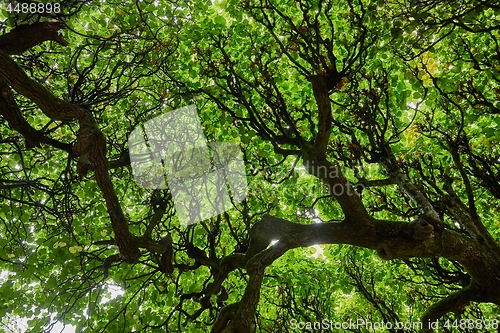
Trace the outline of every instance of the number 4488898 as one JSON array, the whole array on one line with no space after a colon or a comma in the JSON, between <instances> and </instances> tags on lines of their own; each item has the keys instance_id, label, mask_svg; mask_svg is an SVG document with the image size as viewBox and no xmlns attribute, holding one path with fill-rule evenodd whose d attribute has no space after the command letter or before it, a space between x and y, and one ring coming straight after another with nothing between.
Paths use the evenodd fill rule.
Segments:
<instances>
[{"instance_id":1,"label":"number 4488898","mask_svg":"<svg viewBox=\"0 0 500 333\"><path fill-rule=\"evenodd\" d=\"M61 7L59 3L45 3L47 4L41 3L8 3L6 8L9 13L15 12L16 13L31 13L35 14L50 13L60 13Z\"/></svg>"}]
</instances>

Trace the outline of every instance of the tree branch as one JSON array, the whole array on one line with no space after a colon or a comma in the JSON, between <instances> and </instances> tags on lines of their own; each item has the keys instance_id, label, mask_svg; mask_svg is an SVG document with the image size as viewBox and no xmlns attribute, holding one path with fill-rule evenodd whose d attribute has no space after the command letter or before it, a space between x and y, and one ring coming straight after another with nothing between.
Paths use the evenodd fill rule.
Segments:
<instances>
[{"instance_id":1,"label":"tree branch","mask_svg":"<svg viewBox=\"0 0 500 333\"><path fill-rule=\"evenodd\" d=\"M479 288L475 282L471 281L469 285L456 293L442 299L427 309L421 319L423 329L421 333L429 333L433 331L431 327L432 323L437 321L447 313L452 312L456 314L462 314L467 306L473 301L478 302L486 302L489 298L483 289Z\"/></svg>"},{"instance_id":2,"label":"tree branch","mask_svg":"<svg viewBox=\"0 0 500 333\"><path fill-rule=\"evenodd\" d=\"M431 220L437 232L440 232L444 227L442 222L437 212L428 200L422 193L409 179L405 174L401 172L391 148L387 145L384 150L384 156L382 158L381 163L389 174L389 178L401 188L420 209L424 215Z\"/></svg>"},{"instance_id":3,"label":"tree branch","mask_svg":"<svg viewBox=\"0 0 500 333\"><path fill-rule=\"evenodd\" d=\"M67 152L74 157L75 155L70 144L67 144L45 136L44 133L32 127L23 116L21 111L15 100L11 90L5 80L0 79L0 113L7 121L12 129L23 135L27 143L27 147L39 147L41 143L44 143Z\"/></svg>"},{"instance_id":4,"label":"tree branch","mask_svg":"<svg viewBox=\"0 0 500 333\"><path fill-rule=\"evenodd\" d=\"M418 258L444 257L458 262L464 266L467 271L477 283L479 290L489 291L481 301L500 302L500 284L496 277L499 272L494 269L487 253L482 252L482 248L471 240L459 234L445 229L441 234L434 234L432 226L423 219L410 223L381 220L373 220L373 224L360 226L345 220L339 223L319 223L307 225L298 224L276 217L266 215L253 226L250 232L251 242L244 259L246 269L250 276L244 295L240 301L231 305L227 310L230 314L223 312L214 326L212 333L236 332L241 333L251 333L256 306L260 295L260 290L265 268L290 249L309 246L316 244L348 244L376 250L380 255L381 245L388 257L383 259L420 257ZM271 242L275 240L279 241L270 247ZM483 266L489 262L488 269Z\"/></svg>"},{"instance_id":5,"label":"tree branch","mask_svg":"<svg viewBox=\"0 0 500 333\"><path fill-rule=\"evenodd\" d=\"M62 100L53 95L47 88L28 77L24 72L4 51L0 50L0 80L4 80L16 91L32 101L41 109L44 114L53 120L71 120L76 119L80 125L77 138L73 151L80 156L77 167L81 179L91 167L95 172L95 180L103 193L117 242L125 261L133 263L137 261L140 256L139 248L135 243L128 227L128 222L124 215L108 173L108 162L106 158L106 145L104 136L98 127L91 113L80 107Z\"/></svg>"},{"instance_id":6,"label":"tree branch","mask_svg":"<svg viewBox=\"0 0 500 333\"><path fill-rule=\"evenodd\" d=\"M345 216L353 223L364 224L369 224L371 220L361 199L350 183L344 175L339 165L335 165L324 159L319 159L316 154L317 152L315 148L303 150L303 159L305 168L310 174L315 176L323 182L327 186L329 194L339 203Z\"/></svg>"},{"instance_id":7,"label":"tree branch","mask_svg":"<svg viewBox=\"0 0 500 333\"><path fill-rule=\"evenodd\" d=\"M319 74L317 75L311 75L310 79L312 84L313 92L317 103L319 116L318 125L318 132L313 146L313 150L319 159L325 158L326 154L326 149L329 142L332 126L332 113L331 104L328 92L327 81L326 83L327 78L324 76Z\"/></svg>"},{"instance_id":8,"label":"tree branch","mask_svg":"<svg viewBox=\"0 0 500 333\"><path fill-rule=\"evenodd\" d=\"M64 46L69 44L58 34L58 30L64 29L67 26L61 22L40 22L34 24L18 26L6 34L0 36L0 50L2 50L8 54L13 55L19 55L37 45L49 40L55 41Z\"/></svg>"}]
</instances>

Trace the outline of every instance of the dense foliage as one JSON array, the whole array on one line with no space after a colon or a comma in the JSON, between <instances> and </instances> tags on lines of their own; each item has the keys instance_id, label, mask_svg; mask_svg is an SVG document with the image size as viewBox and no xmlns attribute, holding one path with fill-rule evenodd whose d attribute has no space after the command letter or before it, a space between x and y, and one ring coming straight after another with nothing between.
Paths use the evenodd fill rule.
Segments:
<instances>
[{"instance_id":1,"label":"dense foliage","mask_svg":"<svg viewBox=\"0 0 500 333\"><path fill-rule=\"evenodd\" d=\"M288 332L335 332L335 323L361 323L342 327L345 332L375 332L368 323L386 323L377 331L410 332L433 330L429 325L439 319L439 332L498 332L500 296L500 149L500 1L374 0L220 0L98 1L62 0L60 13L16 13L3 4L0 13L0 224L1 331L49 332L55 324L71 325L79 332L210 332L217 333ZM133 179L127 138L136 127L169 111L194 103L207 140L237 143L244 153L248 185L247 198L219 216L186 227L179 224L170 190L141 188Z\"/></svg>"}]
</instances>

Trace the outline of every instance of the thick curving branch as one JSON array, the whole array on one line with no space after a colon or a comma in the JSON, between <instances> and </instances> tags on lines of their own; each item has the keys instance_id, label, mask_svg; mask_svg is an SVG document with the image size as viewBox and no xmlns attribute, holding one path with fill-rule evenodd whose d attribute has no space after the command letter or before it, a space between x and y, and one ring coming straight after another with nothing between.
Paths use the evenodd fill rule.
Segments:
<instances>
[{"instance_id":1,"label":"thick curving branch","mask_svg":"<svg viewBox=\"0 0 500 333\"><path fill-rule=\"evenodd\" d=\"M318 132L312 145L304 146L302 150L304 165L307 171L322 181L328 188L329 192L339 203L346 217L358 223L369 223L368 214L359 196L345 177L339 166L331 164L326 158L326 150L329 143L332 129L332 109L329 94L329 89L327 83L328 77L320 74L310 77L319 115L318 120Z\"/></svg>"},{"instance_id":2,"label":"thick curving branch","mask_svg":"<svg viewBox=\"0 0 500 333\"><path fill-rule=\"evenodd\" d=\"M381 163L388 173L390 178L403 192L407 194L410 198L420 209L425 217L427 217L433 224L437 232L440 232L444 227L442 222L437 212L426 197L424 195L410 180L405 174L401 172L391 148L388 144L384 150L384 154L381 159Z\"/></svg>"},{"instance_id":3,"label":"thick curving branch","mask_svg":"<svg viewBox=\"0 0 500 333\"><path fill-rule=\"evenodd\" d=\"M479 300L500 303L500 281L496 278L500 273L494 261L482 247L471 239L452 231L446 230L435 234L433 226L422 218L411 223L373 219L371 223L362 225L346 220L339 223L320 223L305 225L296 223L266 214L250 231L251 241L242 263L230 269L244 265L250 277L244 295L240 301L232 304L223 310L212 329L212 333L253 333L253 320L260 295L260 289L265 269L290 249L318 244L347 244L376 250L383 259L406 258L417 257L421 258L442 257L459 262L467 271L475 282L474 295L485 295ZM437 316L437 311L432 317L429 313L423 320ZM271 246L273 240L279 241ZM440 308L442 304L435 307Z\"/></svg>"},{"instance_id":4,"label":"thick curving branch","mask_svg":"<svg viewBox=\"0 0 500 333\"><path fill-rule=\"evenodd\" d=\"M0 79L0 113L7 121L10 127L22 135L26 140L28 147L38 147L43 143L65 151L72 156L74 156L71 145L48 137L41 131L36 129L29 124L25 118L24 118L20 109L14 98L12 91L5 81Z\"/></svg>"},{"instance_id":5,"label":"thick curving branch","mask_svg":"<svg viewBox=\"0 0 500 333\"><path fill-rule=\"evenodd\" d=\"M456 314L460 314L464 312L465 308L472 302L486 302L489 300L488 293L479 287L473 280L469 285L454 294L442 299L427 309L421 319L422 327L422 333L428 333L433 332L433 328L440 326L433 324L447 313L452 312Z\"/></svg>"},{"instance_id":6,"label":"thick curving branch","mask_svg":"<svg viewBox=\"0 0 500 333\"><path fill-rule=\"evenodd\" d=\"M353 223L360 224L371 224L371 219L362 201L357 192L346 178L338 164L334 164L323 158L318 158L315 148L307 148L303 150L303 160L304 166L309 173L320 179L327 188L330 196L334 198L340 205L345 217Z\"/></svg>"},{"instance_id":7,"label":"thick curving branch","mask_svg":"<svg viewBox=\"0 0 500 333\"><path fill-rule=\"evenodd\" d=\"M332 111L327 84L327 77L319 74L317 75L312 75L310 78L312 85L314 95L318 109L319 116L318 123L318 130L313 147L314 152L319 159L324 159L326 156L326 149L329 142L332 128Z\"/></svg>"},{"instance_id":8,"label":"thick curving branch","mask_svg":"<svg viewBox=\"0 0 500 333\"><path fill-rule=\"evenodd\" d=\"M0 80L5 82L17 92L34 102L46 116L53 120L77 120L80 126L76 142L72 150L80 157L76 168L81 179L89 169L93 169L95 173L95 179L105 198L107 208L116 237L116 241L122 255L122 259L132 263L136 262L140 256L140 251L129 230L127 221L120 205L108 172L108 162L106 158L106 145L104 136L98 127L91 113L80 107L62 100L53 95L47 88L28 77L24 71L9 56L6 52L0 50ZM27 45L32 45L32 41Z\"/></svg>"},{"instance_id":9,"label":"thick curving branch","mask_svg":"<svg viewBox=\"0 0 500 333\"><path fill-rule=\"evenodd\" d=\"M19 55L37 45L50 40L54 41L66 47L69 44L58 34L58 30L64 29L67 26L61 22L40 22L34 24L18 26L6 34L0 36L0 50L2 50L8 54L13 55Z\"/></svg>"},{"instance_id":10,"label":"thick curving branch","mask_svg":"<svg viewBox=\"0 0 500 333\"><path fill-rule=\"evenodd\" d=\"M289 234L280 239L280 242L267 249L260 252L247 261L246 265L246 269L250 277L241 300L225 308L213 326L211 333L255 333L255 324L254 319L260 296L261 287L264 276L265 269L292 247L291 242L292 238Z\"/></svg>"},{"instance_id":11,"label":"thick curving branch","mask_svg":"<svg viewBox=\"0 0 500 333\"><path fill-rule=\"evenodd\" d=\"M465 205L458 196L452 186L453 180L449 177L445 177L445 182L443 188L449 194L445 196L443 201L450 215L462 224L466 228L470 235L472 237L480 244L485 247L490 249L491 255L495 257L498 266L500 267L500 247L482 223L479 217L476 214L476 218L470 211L470 208Z\"/></svg>"}]
</instances>

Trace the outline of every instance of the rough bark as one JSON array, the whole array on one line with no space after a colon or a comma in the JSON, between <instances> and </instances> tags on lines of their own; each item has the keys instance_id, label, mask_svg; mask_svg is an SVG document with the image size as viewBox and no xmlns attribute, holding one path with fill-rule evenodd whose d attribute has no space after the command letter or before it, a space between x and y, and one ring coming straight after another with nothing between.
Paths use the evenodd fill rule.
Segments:
<instances>
[{"instance_id":1,"label":"rough bark","mask_svg":"<svg viewBox=\"0 0 500 333\"><path fill-rule=\"evenodd\" d=\"M436 320L446 313L462 307L473 301L490 302L500 304L500 282L497 278L500 273L488 251L472 240L453 231L445 230L441 233L434 233L432 225L420 219L411 223L373 219L371 224L361 225L348 220L337 223L321 223L305 225L295 223L266 214L251 230L251 242L245 256L244 263L232 267L245 267L250 276L244 295L241 300L225 309L212 329L211 333L251 333L253 318L260 294L260 289L265 268L290 249L318 244L347 244L376 250L383 259L404 259L416 257L423 258L442 257L461 263L472 278L474 288L467 287L457 295L452 295L430 308L422 318L423 323ZM279 240L275 245L269 246L273 240Z\"/></svg>"},{"instance_id":2,"label":"rough bark","mask_svg":"<svg viewBox=\"0 0 500 333\"><path fill-rule=\"evenodd\" d=\"M54 41L64 46L69 45L57 32L67 26L61 22L40 22L35 24L18 26L5 35L0 36L0 49L10 55L19 55L37 45L49 40Z\"/></svg>"},{"instance_id":3,"label":"rough bark","mask_svg":"<svg viewBox=\"0 0 500 333\"><path fill-rule=\"evenodd\" d=\"M77 120L80 126L76 142L72 150L79 158L77 170L81 180L90 168L95 171L95 179L105 198L107 209L121 254L121 259L133 263L139 259L140 253L138 245L128 227L128 222L124 215L108 173L108 163L106 157L106 146L105 139L90 112L76 105L69 103L58 98L42 85L28 77L20 67L7 55L25 51L31 47L47 40L55 40L65 45L57 34L57 30L63 28L65 24L57 23L42 23L31 26L26 26L14 29L11 33L4 35L0 41L0 87L2 91L0 102L6 108L2 108L2 113L12 127L24 135L32 145L38 146L42 137L38 131L31 127L23 117L10 92L10 88L34 102L46 116L53 120Z\"/></svg>"},{"instance_id":4,"label":"rough bark","mask_svg":"<svg viewBox=\"0 0 500 333\"><path fill-rule=\"evenodd\" d=\"M470 285L436 303L425 312L421 320L423 329L423 333L433 332L431 325L447 313L450 312L457 314L463 313L465 309L472 301L477 302L486 302L489 300L488 293L481 288L473 280Z\"/></svg>"}]
</instances>

